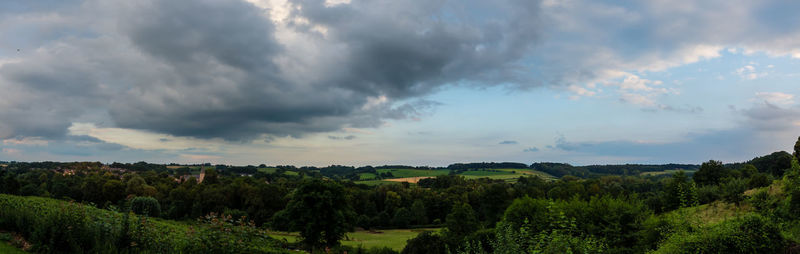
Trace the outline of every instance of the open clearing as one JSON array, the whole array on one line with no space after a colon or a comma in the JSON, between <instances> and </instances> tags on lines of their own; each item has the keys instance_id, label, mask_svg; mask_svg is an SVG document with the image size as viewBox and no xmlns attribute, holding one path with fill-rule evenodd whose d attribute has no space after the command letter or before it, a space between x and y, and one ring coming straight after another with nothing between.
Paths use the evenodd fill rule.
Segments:
<instances>
[{"instance_id":1,"label":"open clearing","mask_svg":"<svg viewBox=\"0 0 800 254\"><path fill-rule=\"evenodd\" d=\"M397 251L402 251L406 244L407 240L415 237L419 234L426 231L438 231L438 228L423 228L421 229L396 229L371 231L361 230L354 232L347 233L347 239L342 241L343 245L354 247L362 246L363 248L382 247L388 247ZM269 235L274 238L279 240L284 239L288 242L296 242L299 236L298 233L290 232L270 232Z\"/></svg>"},{"instance_id":2,"label":"open clearing","mask_svg":"<svg viewBox=\"0 0 800 254\"><path fill-rule=\"evenodd\" d=\"M0 241L0 253L9 254L19 254L28 253L23 251L22 250L10 245L9 243L2 241Z\"/></svg>"},{"instance_id":3,"label":"open clearing","mask_svg":"<svg viewBox=\"0 0 800 254\"><path fill-rule=\"evenodd\" d=\"M357 181L359 184L374 185L403 182L416 183L423 179L430 178L441 175L448 175L451 170L443 169L432 170L416 169L379 169L378 173L391 173L395 178L379 180L372 178L362 178L362 181ZM515 182L520 176L538 176L546 180L554 180L556 178L546 173L528 169L487 169L485 170L473 170L461 172L460 175L468 179L490 178L491 179L504 180L510 182Z\"/></svg>"},{"instance_id":4,"label":"open clearing","mask_svg":"<svg viewBox=\"0 0 800 254\"><path fill-rule=\"evenodd\" d=\"M671 175L680 171L684 171L685 173L690 174L696 172L696 170L665 170L663 171L658 171L648 172L644 172L640 173L640 176L656 176L668 174Z\"/></svg>"},{"instance_id":5,"label":"open clearing","mask_svg":"<svg viewBox=\"0 0 800 254\"><path fill-rule=\"evenodd\" d=\"M385 179L384 181L397 182L401 182L418 183L421 179L433 178L429 176L421 176L419 177L409 177L401 178Z\"/></svg>"}]
</instances>

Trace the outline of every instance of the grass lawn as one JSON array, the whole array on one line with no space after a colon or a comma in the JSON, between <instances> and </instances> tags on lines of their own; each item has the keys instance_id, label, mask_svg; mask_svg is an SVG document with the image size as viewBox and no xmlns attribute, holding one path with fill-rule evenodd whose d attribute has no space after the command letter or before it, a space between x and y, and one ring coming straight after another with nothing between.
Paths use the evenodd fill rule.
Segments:
<instances>
[{"instance_id":1,"label":"grass lawn","mask_svg":"<svg viewBox=\"0 0 800 254\"><path fill-rule=\"evenodd\" d=\"M399 182L386 181L382 180L368 180L364 181L355 181L355 183L360 184L364 184L370 186L374 186L384 184L399 184Z\"/></svg>"},{"instance_id":2,"label":"grass lawn","mask_svg":"<svg viewBox=\"0 0 800 254\"><path fill-rule=\"evenodd\" d=\"M359 176L361 180L372 180L376 178L376 175L372 173L360 173Z\"/></svg>"},{"instance_id":3,"label":"grass lawn","mask_svg":"<svg viewBox=\"0 0 800 254\"><path fill-rule=\"evenodd\" d=\"M533 175L538 176L546 180L553 180L558 178L543 172L527 169L493 169L491 170L483 170L465 171L459 174L467 179L473 179L486 178L502 180L510 182L515 182L520 176L529 176ZM447 175L450 171L445 169L431 170L409 169L380 169L379 173L391 172L395 177L391 179L405 178L426 177L432 177L440 175ZM369 185L372 186L394 182L387 179L385 180L367 180L357 181L356 183ZM362 178L363 179L370 179L368 178Z\"/></svg>"},{"instance_id":4,"label":"grass lawn","mask_svg":"<svg viewBox=\"0 0 800 254\"><path fill-rule=\"evenodd\" d=\"M7 254L21 254L28 253L23 251L22 250L10 245L9 243L4 241L0 241L0 253Z\"/></svg>"},{"instance_id":5,"label":"grass lawn","mask_svg":"<svg viewBox=\"0 0 800 254\"><path fill-rule=\"evenodd\" d=\"M0 232L0 253L16 254L19 253L27 253L20 249L13 246L9 243L13 238L12 234L7 232L1 231Z\"/></svg>"},{"instance_id":6,"label":"grass lawn","mask_svg":"<svg viewBox=\"0 0 800 254\"><path fill-rule=\"evenodd\" d=\"M342 244L347 246L356 247L361 246L368 249L374 247L387 247L400 252L405 246L407 240L415 237L419 234L425 231L438 231L438 228L433 228L431 229L402 229L380 230L375 232L365 231L359 231L348 233L348 240L343 240ZM296 242L298 237L298 233L274 232L269 232L270 236L279 240L284 239L289 242Z\"/></svg>"},{"instance_id":7,"label":"grass lawn","mask_svg":"<svg viewBox=\"0 0 800 254\"><path fill-rule=\"evenodd\" d=\"M640 176L655 176L667 174L671 175L680 171L683 171L687 173L687 174L690 173L696 172L696 170L666 170L662 171L644 172L640 173Z\"/></svg>"},{"instance_id":8,"label":"grass lawn","mask_svg":"<svg viewBox=\"0 0 800 254\"><path fill-rule=\"evenodd\" d=\"M508 175L517 175L517 173L513 173L504 171L489 171L482 170L478 171L466 171L461 173L460 175L467 176L487 176Z\"/></svg>"}]
</instances>

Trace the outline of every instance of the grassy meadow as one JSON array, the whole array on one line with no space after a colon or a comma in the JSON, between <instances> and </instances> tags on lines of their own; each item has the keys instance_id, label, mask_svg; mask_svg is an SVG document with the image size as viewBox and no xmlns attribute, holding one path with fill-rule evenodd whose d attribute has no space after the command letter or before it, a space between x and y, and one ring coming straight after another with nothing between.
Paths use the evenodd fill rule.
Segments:
<instances>
[{"instance_id":1,"label":"grassy meadow","mask_svg":"<svg viewBox=\"0 0 800 254\"><path fill-rule=\"evenodd\" d=\"M360 246L367 249L375 247L387 247L397 251L401 251L405 247L407 240L415 237L419 234L426 231L438 231L438 228L429 228L427 229L401 229L379 230L372 231L360 230L354 232L348 233L346 238L342 240L342 244L351 247L358 247ZM296 242L298 239L298 234L290 232L273 232L268 233L270 237L280 240L284 240L290 243Z\"/></svg>"},{"instance_id":2,"label":"grassy meadow","mask_svg":"<svg viewBox=\"0 0 800 254\"><path fill-rule=\"evenodd\" d=\"M369 173L361 173L361 180L356 183L373 186L383 184L389 184L403 182L415 183L423 178L434 177L441 175L448 175L451 171L447 169L423 170L425 169L379 169L378 173L391 173L394 177L381 180L377 180L375 174ZM491 179L504 180L508 182L515 182L519 177L535 175L547 180L554 180L556 178L546 173L539 171L527 169L489 169L485 170L475 170L465 171L458 174L468 179L490 178Z\"/></svg>"}]
</instances>

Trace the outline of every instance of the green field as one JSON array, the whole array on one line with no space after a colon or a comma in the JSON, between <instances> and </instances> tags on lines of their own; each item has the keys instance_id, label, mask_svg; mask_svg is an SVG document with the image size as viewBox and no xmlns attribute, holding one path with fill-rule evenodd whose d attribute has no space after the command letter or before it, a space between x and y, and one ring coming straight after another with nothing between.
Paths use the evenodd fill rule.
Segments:
<instances>
[{"instance_id":1,"label":"green field","mask_svg":"<svg viewBox=\"0 0 800 254\"><path fill-rule=\"evenodd\" d=\"M261 172L271 174L276 172L277 170L277 168L258 168L258 171ZM286 170L288 171L284 171L283 175L295 176L299 175L299 173L294 171L290 171Z\"/></svg>"},{"instance_id":2,"label":"green field","mask_svg":"<svg viewBox=\"0 0 800 254\"><path fill-rule=\"evenodd\" d=\"M7 253L12 254L23 253L27 253L20 249L13 246L9 243L13 238L11 233L5 232L0 232L0 253Z\"/></svg>"},{"instance_id":3,"label":"green field","mask_svg":"<svg viewBox=\"0 0 800 254\"><path fill-rule=\"evenodd\" d=\"M696 172L696 170L666 170L662 171L644 172L640 173L640 176L655 176L664 175L666 174L671 175L680 171L683 171L687 173L687 174L690 173Z\"/></svg>"},{"instance_id":4,"label":"green field","mask_svg":"<svg viewBox=\"0 0 800 254\"><path fill-rule=\"evenodd\" d=\"M372 180L376 178L377 177L376 174L370 173L360 173L359 176L361 180Z\"/></svg>"},{"instance_id":5,"label":"green field","mask_svg":"<svg viewBox=\"0 0 800 254\"><path fill-rule=\"evenodd\" d=\"M378 172L381 173L391 172L395 178L415 177L426 176L432 176L445 175L449 174L450 170L446 169L427 170L421 169L379 169Z\"/></svg>"},{"instance_id":6,"label":"green field","mask_svg":"<svg viewBox=\"0 0 800 254\"><path fill-rule=\"evenodd\" d=\"M343 245L354 247L358 247L360 246L367 249L375 247L388 247L399 252L405 247L407 240L415 237L419 234L425 231L437 231L440 229L434 228L431 229L399 229L372 231L367 231L361 230L347 234L347 239L342 241ZM280 240L284 239L288 242L296 242L298 238L298 233L276 232L270 232L269 235L274 238Z\"/></svg>"},{"instance_id":7,"label":"green field","mask_svg":"<svg viewBox=\"0 0 800 254\"><path fill-rule=\"evenodd\" d=\"M528 169L493 169L489 170L481 170L465 171L459 174L467 179L474 179L487 178L500 180L504 180L510 182L515 182L519 177L535 175L547 180L554 180L556 178L546 173ZM391 179L417 177L434 177L440 175L448 175L451 170L443 169L432 170L410 169L381 169L377 172L382 173L391 172L394 177ZM383 180L373 180L373 178L365 178L364 174L374 175L370 173L362 173L362 179L366 180L357 181L357 183L373 186L381 184L394 183L398 182Z\"/></svg>"},{"instance_id":8,"label":"green field","mask_svg":"<svg viewBox=\"0 0 800 254\"><path fill-rule=\"evenodd\" d=\"M0 242L0 253L7 254L18 254L27 253L23 251L22 250L12 246L9 243L5 242Z\"/></svg>"}]
</instances>

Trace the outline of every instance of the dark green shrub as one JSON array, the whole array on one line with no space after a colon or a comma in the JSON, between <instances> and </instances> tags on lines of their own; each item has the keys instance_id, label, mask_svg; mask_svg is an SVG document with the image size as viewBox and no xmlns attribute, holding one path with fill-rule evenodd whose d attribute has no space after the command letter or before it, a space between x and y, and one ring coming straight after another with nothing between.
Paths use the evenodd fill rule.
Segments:
<instances>
[{"instance_id":1,"label":"dark green shrub","mask_svg":"<svg viewBox=\"0 0 800 254\"><path fill-rule=\"evenodd\" d=\"M467 237L466 242L473 244L476 247L480 248L473 251L484 253L493 253L492 243L496 237L494 229L483 229L477 231L471 235Z\"/></svg>"},{"instance_id":2,"label":"dark green shrub","mask_svg":"<svg viewBox=\"0 0 800 254\"><path fill-rule=\"evenodd\" d=\"M275 249L279 244L277 241L269 237L266 232L256 227L254 222L244 220L244 217L235 219L228 215L217 216L214 212L198 220L202 223L203 227L198 227L196 231L189 232L188 238L194 244L189 244L184 251L186 253L275 253Z\"/></svg>"},{"instance_id":3,"label":"dark green shrub","mask_svg":"<svg viewBox=\"0 0 800 254\"><path fill-rule=\"evenodd\" d=\"M406 245L404 249L402 250L401 254L443 254L447 253L445 245L445 241L439 236L429 231L427 231L420 234L416 237L408 240Z\"/></svg>"},{"instance_id":4,"label":"dark green shrub","mask_svg":"<svg viewBox=\"0 0 800 254\"><path fill-rule=\"evenodd\" d=\"M88 224L86 212L82 207L73 203L69 203L60 207L55 213L44 216L38 222L34 224L34 229L30 239L34 242L43 244L34 245L34 250L38 252L73 252L75 253L86 252L92 249L95 244L94 239L95 233Z\"/></svg>"},{"instance_id":5,"label":"dark green shrub","mask_svg":"<svg viewBox=\"0 0 800 254\"><path fill-rule=\"evenodd\" d=\"M717 200L722 200L722 194L720 190L719 185L708 185L702 186L697 188L697 192L698 200L700 204L708 204L713 202Z\"/></svg>"},{"instance_id":6,"label":"dark green shrub","mask_svg":"<svg viewBox=\"0 0 800 254\"><path fill-rule=\"evenodd\" d=\"M747 181L747 187L750 189L761 187L769 186L772 182L770 175L763 173L759 173L752 175Z\"/></svg>"},{"instance_id":7,"label":"dark green shrub","mask_svg":"<svg viewBox=\"0 0 800 254\"><path fill-rule=\"evenodd\" d=\"M786 246L787 242L782 235L778 226L761 216L752 214L726 221L709 228L693 232L685 232L672 235L655 253L777 253L783 250Z\"/></svg>"},{"instance_id":8,"label":"dark green shrub","mask_svg":"<svg viewBox=\"0 0 800 254\"><path fill-rule=\"evenodd\" d=\"M720 188L722 195L723 200L730 203L734 203L738 206L744 199L743 193L747 190L747 186L744 180L735 178L734 178L727 181L720 185Z\"/></svg>"},{"instance_id":9,"label":"dark green shrub","mask_svg":"<svg viewBox=\"0 0 800 254\"><path fill-rule=\"evenodd\" d=\"M160 216L161 210L160 204L159 204L158 200L152 197L136 197L131 200L131 211L137 214L142 215L146 215L152 217L156 217Z\"/></svg>"},{"instance_id":10,"label":"dark green shrub","mask_svg":"<svg viewBox=\"0 0 800 254\"><path fill-rule=\"evenodd\" d=\"M791 191L790 196L789 207L789 211L794 214L796 214L800 213L800 190L796 189Z\"/></svg>"},{"instance_id":11,"label":"dark green shrub","mask_svg":"<svg viewBox=\"0 0 800 254\"><path fill-rule=\"evenodd\" d=\"M361 246L355 248L347 246L337 246L330 249L329 253L339 253L362 254L399 254L399 252L387 247L373 247L369 249L366 249Z\"/></svg>"},{"instance_id":12,"label":"dark green shrub","mask_svg":"<svg viewBox=\"0 0 800 254\"><path fill-rule=\"evenodd\" d=\"M401 209L397 209L393 217L392 221L395 226L401 228L407 228L410 223L411 223L412 219L412 215L408 209L404 208L399 208Z\"/></svg>"}]
</instances>

